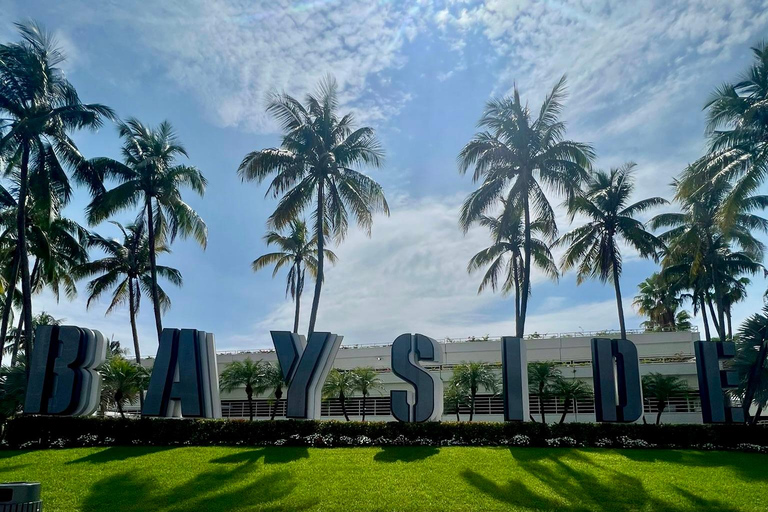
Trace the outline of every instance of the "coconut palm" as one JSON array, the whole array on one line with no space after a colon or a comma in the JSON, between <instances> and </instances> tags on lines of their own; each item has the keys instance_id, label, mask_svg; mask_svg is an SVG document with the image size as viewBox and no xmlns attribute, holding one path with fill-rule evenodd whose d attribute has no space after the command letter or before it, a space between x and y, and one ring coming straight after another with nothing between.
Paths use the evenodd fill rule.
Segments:
<instances>
[{"instance_id":1,"label":"coconut palm","mask_svg":"<svg viewBox=\"0 0 768 512\"><path fill-rule=\"evenodd\" d=\"M545 400L552 396L552 387L556 381L562 377L560 370L557 367L555 362L551 361L538 361L527 364L529 391L537 395L540 406L541 420L543 424L546 424L545 410L544 407Z\"/></svg>"},{"instance_id":2,"label":"coconut palm","mask_svg":"<svg viewBox=\"0 0 768 512\"><path fill-rule=\"evenodd\" d=\"M223 392L231 392L240 387L244 387L247 399L249 410L249 420L253 421L254 417L253 398L254 394L258 395L265 392L269 385L267 381L266 376L272 365L261 360L254 361L248 358L242 361L234 361L228 364L225 369L221 372L220 379L220 387Z\"/></svg>"},{"instance_id":3,"label":"coconut palm","mask_svg":"<svg viewBox=\"0 0 768 512\"><path fill-rule=\"evenodd\" d=\"M377 372L372 367L359 367L352 370L353 378L353 391L361 393L362 397L362 421L365 422L366 412L367 398L372 391L384 389Z\"/></svg>"},{"instance_id":4,"label":"coconut palm","mask_svg":"<svg viewBox=\"0 0 768 512\"><path fill-rule=\"evenodd\" d=\"M729 279L724 288L723 303L727 325L727 337L731 340L733 339L732 316L732 309L734 304L744 301L747 296L747 288L751 283L750 279L745 277L734 279Z\"/></svg>"},{"instance_id":5,"label":"coconut palm","mask_svg":"<svg viewBox=\"0 0 768 512\"><path fill-rule=\"evenodd\" d=\"M498 393L501 385L501 380L500 376L489 364L481 362L462 362L454 367L453 372L452 381L455 387L466 392L470 405L470 413L469 422L473 421L475 409L476 396L481 388L494 395Z\"/></svg>"},{"instance_id":6,"label":"coconut palm","mask_svg":"<svg viewBox=\"0 0 768 512\"><path fill-rule=\"evenodd\" d=\"M128 360L119 355L111 357L99 367L99 372L102 377L102 393L107 399L108 403L115 406L122 417L125 418L124 409L125 405L138 403L142 393L148 386L150 375L149 370L141 365Z\"/></svg>"},{"instance_id":7,"label":"coconut palm","mask_svg":"<svg viewBox=\"0 0 768 512\"><path fill-rule=\"evenodd\" d=\"M283 395L283 387L287 385L281 369L279 365L267 364L264 374L264 383L267 389L273 389L275 400L272 405L272 410L270 416L270 420L274 420L276 415L279 402Z\"/></svg>"},{"instance_id":8,"label":"coconut palm","mask_svg":"<svg viewBox=\"0 0 768 512\"><path fill-rule=\"evenodd\" d=\"M655 272L638 285L639 291L635 297L633 303L639 314L648 317L648 321L644 323L647 330L673 330L676 326L676 314L683 300L679 284L675 282L668 282L660 272Z\"/></svg>"},{"instance_id":9,"label":"coconut palm","mask_svg":"<svg viewBox=\"0 0 768 512\"><path fill-rule=\"evenodd\" d=\"M584 215L589 219L586 224L567 233L557 241L557 245L567 246L561 265L564 272L577 266L577 283L581 284L586 278L597 278L604 283L609 281L613 283L616 296L619 322L622 340L626 338L626 330L620 282L622 267L622 258L618 244L621 240L636 250L641 256L656 258L656 251L663 246L655 236L648 232L636 216L654 207L668 203L661 197L648 198L629 204L634 188L633 172L635 163L628 163L621 167L612 169L608 172L598 170L591 175L584 192L576 195L568 201L568 211L572 220L577 215Z\"/></svg>"},{"instance_id":10,"label":"coconut palm","mask_svg":"<svg viewBox=\"0 0 768 512\"><path fill-rule=\"evenodd\" d=\"M329 373L323 386L322 391L323 397L327 399L338 399L344 416L347 422L350 420L346 406L346 399L355 391L355 374L351 371L341 371L334 368Z\"/></svg>"},{"instance_id":11,"label":"coconut palm","mask_svg":"<svg viewBox=\"0 0 768 512\"><path fill-rule=\"evenodd\" d=\"M0 118L3 118L4 129L0 137L0 155L11 155L11 159L18 161L19 183L16 231L18 246L18 263L21 279L25 339L32 339L32 282L29 264L26 223L29 194L42 189L51 184L36 180L30 173L30 167L36 162L48 162L37 167L51 169L57 175L59 183L68 183L60 161L74 169L84 160L70 136L70 132L84 128L97 129L105 118L114 117L112 110L102 105L81 103L75 89L58 66L63 62L64 56L53 37L35 23L16 24L21 37L21 42L0 45ZM99 186L96 179L75 169L74 177L77 181L86 182L93 188ZM65 194L62 202L67 203L71 195Z\"/></svg>"},{"instance_id":12,"label":"coconut palm","mask_svg":"<svg viewBox=\"0 0 768 512\"><path fill-rule=\"evenodd\" d=\"M90 224L95 225L109 218L119 211L141 205L140 219L146 222L149 245L153 247L171 244L178 235L185 238L191 236L205 249L207 242L207 226L195 210L182 200L181 189L187 186L202 197L208 182L197 168L177 163L177 159L188 155L169 122L165 121L154 129L133 118L119 125L119 134L123 141L122 151L123 163L107 158L98 158L88 161L89 174L118 181L119 185L112 189L100 191L87 208L87 216ZM152 301L158 338L162 331L162 302L158 285L158 268L155 251L149 251Z\"/></svg>"},{"instance_id":13,"label":"coconut palm","mask_svg":"<svg viewBox=\"0 0 768 512\"><path fill-rule=\"evenodd\" d=\"M689 194L704 193L712 186L724 181L732 184L721 208L719 219L726 225L732 224L741 212L743 202L760 187L765 180L768 169L768 42L762 42L753 48L754 62L739 78L737 82L723 84L714 91L705 106L708 115L707 134L710 140L710 152L688 168L683 177L684 193Z\"/></svg>"},{"instance_id":14,"label":"coconut palm","mask_svg":"<svg viewBox=\"0 0 768 512\"><path fill-rule=\"evenodd\" d=\"M737 371L739 375L739 386L735 389L735 393L741 400L744 408L745 418L749 421L751 406L757 406L757 412L752 418L752 423L756 422L762 412L768 405L768 369L766 365L768 353L768 306L764 306L763 311L748 318L740 327L735 357L729 361L729 367Z\"/></svg>"},{"instance_id":15,"label":"coconut palm","mask_svg":"<svg viewBox=\"0 0 768 512\"><path fill-rule=\"evenodd\" d=\"M687 311L683 310L677 313L675 317L675 327L677 331L689 331L692 329L691 316Z\"/></svg>"},{"instance_id":16,"label":"coconut palm","mask_svg":"<svg viewBox=\"0 0 768 512\"><path fill-rule=\"evenodd\" d=\"M100 249L104 254L103 258L85 263L73 269L73 273L77 278L94 277L89 283L87 288L89 294L86 306L88 308L104 294L111 291L111 300L105 314L111 313L117 306L128 304L133 340L135 361L140 364L141 358L136 319L140 306L140 300L143 293L150 296L153 285L151 274L149 238L143 222L126 226L116 222L112 222L122 233L123 240L111 239L95 234L90 235L89 246ZM167 266L157 265L157 274L177 286L182 286L182 276L178 270ZM162 310L167 310L171 304L170 298L158 284L157 293ZM155 253L170 252L167 246L159 242L155 246Z\"/></svg>"},{"instance_id":17,"label":"coconut palm","mask_svg":"<svg viewBox=\"0 0 768 512\"><path fill-rule=\"evenodd\" d=\"M493 244L474 255L466 268L469 273L488 267L478 289L478 295L489 285L494 292L500 287L504 294L514 292L515 302L515 316L516 324L520 322L521 287L524 271L523 249L525 242L523 219L521 209L510 207L504 209L499 217L481 216L478 222L482 226L487 227L490 231ZM531 236L532 262L554 280L560 275L546 240ZM553 233L553 225L538 219L531 224L531 232L549 239Z\"/></svg>"},{"instance_id":18,"label":"coconut palm","mask_svg":"<svg viewBox=\"0 0 768 512\"><path fill-rule=\"evenodd\" d=\"M240 165L238 175L244 180L260 182L274 175L267 192L275 197L282 196L275 211L268 221L278 231L292 223L302 211L314 203L314 231L317 242L317 274L308 331L310 335L315 329L321 291L324 279L326 238L326 232L340 242L346 234L350 215L370 234L374 213L381 211L388 214L389 208L380 185L354 168L363 165L380 167L383 157L383 150L371 127L355 128L354 117L350 112L339 119L338 112L337 85L335 79L327 76L320 84L315 94L306 95L305 104L286 94L274 94L266 110L281 123L284 132L280 148L269 148L247 154Z\"/></svg>"},{"instance_id":19,"label":"coconut palm","mask_svg":"<svg viewBox=\"0 0 768 512\"><path fill-rule=\"evenodd\" d=\"M498 207L500 199L504 198L506 207L520 208L523 214L523 266L521 286L520 320L516 327L516 335L523 338L530 290L531 261L533 257L532 226L534 218L551 226L552 233L556 231L555 214L545 193L545 188L571 196L587 177L594 154L590 145L564 140L565 126L559 119L565 94L565 77L562 77L545 99L536 118L521 100L518 88L514 89L512 96L488 101L478 125L486 130L478 133L461 151L458 157L459 172L463 174L474 167L473 182L482 181L480 187L468 196L461 209L460 224L465 232L484 215Z\"/></svg>"},{"instance_id":20,"label":"coconut palm","mask_svg":"<svg viewBox=\"0 0 768 512\"><path fill-rule=\"evenodd\" d=\"M252 270L257 271L271 264L274 265L273 278L283 266L290 265L290 269L287 275L286 290L286 296L290 294L295 303L295 311L293 332L298 333L300 313L301 297L304 287L305 272L308 270L313 279L317 277L317 238L309 236L306 223L300 220L293 220L290 225L290 230L286 236L274 231L268 232L264 238L268 246L275 245L280 251L264 254L252 262ZM324 249L324 257L334 265L338 257L330 250Z\"/></svg>"},{"instance_id":21,"label":"coconut palm","mask_svg":"<svg viewBox=\"0 0 768 512\"><path fill-rule=\"evenodd\" d=\"M659 373L652 372L642 377L642 381L643 397L655 400L657 405L657 414L655 423L660 425L660 420L663 413L670 398L689 392L689 388L687 382L681 379L671 375L663 375Z\"/></svg>"},{"instance_id":22,"label":"coconut palm","mask_svg":"<svg viewBox=\"0 0 768 512\"><path fill-rule=\"evenodd\" d=\"M579 400L589 400L592 396L592 390L590 386L584 382L575 379L571 380L560 378L555 381L552 387L552 393L558 397L563 403L563 412L559 421L560 424L564 423L567 415L570 411L571 407Z\"/></svg>"}]
</instances>

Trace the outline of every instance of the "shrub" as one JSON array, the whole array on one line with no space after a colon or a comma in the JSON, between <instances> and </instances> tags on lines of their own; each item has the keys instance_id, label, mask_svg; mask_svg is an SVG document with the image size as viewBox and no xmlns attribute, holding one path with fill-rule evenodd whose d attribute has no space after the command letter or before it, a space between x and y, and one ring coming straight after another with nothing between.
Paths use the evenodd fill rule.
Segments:
<instances>
[{"instance_id":1,"label":"shrub","mask_svg":"<svg viewBox=\"0 0 768 512\"><path fill-rule=\"evenodd\" d=\"M538 423L473 423L431 422L427 423L306 421L302 420L263 421L170 419L149 418L135 419L80 417L20 416L7 421L4 432L4 446L16 449L63 448L86 446L196 446L219 445L281 446L285 445L323 447L346 446L548 446L588 446L592 447L730 449L749 451L768 451L768 427L739 425L668 425L572 423L545 425Z\"/></svg>"}]
</instances>

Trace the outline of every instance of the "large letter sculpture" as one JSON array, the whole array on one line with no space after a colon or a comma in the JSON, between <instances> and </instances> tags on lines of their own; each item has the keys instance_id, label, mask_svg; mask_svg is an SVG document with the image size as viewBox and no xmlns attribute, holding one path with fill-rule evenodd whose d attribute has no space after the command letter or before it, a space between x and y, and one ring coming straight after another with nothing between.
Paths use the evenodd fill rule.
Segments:
<instances>
[{"instance_id":1,"label":"large letter sculpture","mask_svg":"<svg viewBox=\"0 0 768 512\"><path fill-rule=\"evenodd\" d=\"M643 410L642 390L639 369L639 361L636 347L631 341L624 339L613 339L595 338L591 340L596 421L601 422L634 422L642 416Z\"/></svg>"},{"instance_id":2,"label":"large letter sculpture","mask_svg":"<svg viewBox=\"0 0 768 512\"><path fill-rule=\"evenodd\" d=\"M518 337L503 337L501 341L502 355L502 376L504 399L504 421L527 421L529 416L529 400L527 366L527 355L525 342Z\"/></svg>"},{"instance_id":3,"label":"large letter sculpture","mask_svg":"<svg viewBox=\"0 0 768 512\"><path fill-rule=\"evenodd\" d=\"M99 406L101 378L96 368L104 362L106 353L106 345L103 335L97 331L70 326L38 326L35 330L35 342L30 361L30 371L24 407L24 413L31 414L71 415L91 415Z\"/></svg>"},{"instance_id":4,"label":"large letter sculpture","mask_svg":"<svg viewBox=\"0 0 768 512\"><path fill-rule=\"evenodd\" d=\"M738 373L734 371L721 370L719 360L735 357L735 344L731 342L718 342L698 341L694 343L703 423L738 423L744 421L744 412L741 408L733 407L723 392L724 388L730 388L737 387L739 383Z\"/></svg>"},{"instance_id":5,"label":"large letter sculpture","mask_svg":"<svg viewBox=\"0 0 768 512\"><path fill-rule=\"evenodd\" d=\"M212 334L192 329L173 329L165 328L162 332L158 350L142 412L142 416L217 418L221 418L217 364L214 339Z\"/></svg>"},{"instance_id":6,"label":"large letter sculpture","mask_svg":"<svg viewBox=\"0 0 768 512\"><path fill-rule=\"evenodd\" d=\"M392 414L398 421L411 422L437 421L441 419L443 408L443 390L442 381L438 375L433 375L418 364L419 361L430 361L438 363L442 362L442 348L435 340L420 334L402 334L396 338L392 345L391 354L391 364L393 373L413 386L414 391L394 390L390 392Z\"/></svg>"},{"instance_id":7,"label":"large letter sculpture","mask_svg":"<svg viewBox=\"0 0 768 512\"><path fill-rule=\"evenodd\" d=\"M326 332L313 332L308 343L303 335L286 331L270 331L273 341L281 370L284 378L288 385L286 404L286 414L287 418L306 419L316 419L320 418L322 395L322 387L328 374L331 369L343 337L338 335Z\"/></svg>"}]
</instances>

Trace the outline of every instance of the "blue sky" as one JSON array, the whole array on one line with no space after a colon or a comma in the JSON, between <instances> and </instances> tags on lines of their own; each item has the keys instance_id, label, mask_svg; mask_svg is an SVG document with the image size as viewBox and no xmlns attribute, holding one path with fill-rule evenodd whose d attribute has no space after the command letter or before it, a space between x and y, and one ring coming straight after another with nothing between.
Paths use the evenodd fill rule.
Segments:
<instances>
[{"instance_id":1,"label":"blue sky","mask_svg":"<svg viewBox=\"0 0 768 512\"><path fill-rule=\"evenodd\" d=\"M389 342L402 332L421 332L436 338L511 334L514 330L512 300L487 293L476 295L479 276L466 275L467 259L489 241L479 227L462 236L457 223L459 205L474 185L456 170L455 156L472 135L485 101L517 86L534 107L562 74L568 74L570 95L564 112L569 138L594 144L598 154L597 167L607 168L628 161L637 162L637 197L670 196L670 179L704 151L702 104L715 86L734 77L750 63L749 46L768 36L768 2L728 1L677 2L488 1L346 2L335 0L300 2L255 2L219 0L89 2L84 0L22 1L0 0L0 39L15 39L12 21L34 18L54 31L69 57L64 68L85 101L109 104L123 117L134 116L152 125L169 118L190 153L189 163L199 167L210 181L204 199L185 194L209 225L209 244L205 252L191 241L178 241L162 262L183 271L184 288L168 290L174 303L163 324L212 331L221 350L269 347L269 329L291 329L292 305L284 296L283 274L273 280L269 271L253 274L249 262L267 250L261 240L275 200L264 197L265 187L239 182L235 170L246 152L279 144L277 128L264 112L265 94L274 89L301 96L329 71L339 80L344 108L377 130L388 155L384 167L370 172L385 188L393 215L376 217L371 238L355 228L336 250L340 262L327 273L317 328L345 334L345 343ZM617 328L613 288L590 282L577 287L573 275L566 275L556 284L536 275L527 330L542 333ZM130 329L126 309L104 317L106 298L86 312L83 282L78 299L58 303L47 293L34 298L35 307L74 324L96 328L130 345ZM628 328L641 323L630 305L638 283L653 271L656 265L626 253L623 281ZM119 156L119 141L112 125L93 133L78 133L75 138L85 156ZM145 300L139 328L143 353L153 354L156 347L150 306ZM767 282L756 277L749 300L735 310L737 322L760 307ZM66 214L81 222L88 194L81 190ZM94 230L112 236L116 232L104 224ZM116 219L129 222L135 212L127 212ZM561 213L560 231L571 227Z\"/></svg>"}]
</instances>

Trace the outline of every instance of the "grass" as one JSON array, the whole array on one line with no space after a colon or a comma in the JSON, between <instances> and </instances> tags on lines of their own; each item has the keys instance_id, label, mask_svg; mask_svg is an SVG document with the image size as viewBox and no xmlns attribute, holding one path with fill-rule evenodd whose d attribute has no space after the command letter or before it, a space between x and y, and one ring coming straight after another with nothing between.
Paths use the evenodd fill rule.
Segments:
<instances>
[{"instance_id":1,"label":"grass","mask_svg":"<svg viewBox=\"0 0 768 512\"><path fill-rule=\"evenodd\" d=\"M495 511L671 511L768 511L768 456L750 453L655 450L627 450L449 447L444 448L412 447L312 449L293 447L249 448L213 447L155 448L141 447L114 447L40 451L0 451L0 481L34 480L43 482L44 511L51 512L157 511L192 512L321 510L330 511Z\"/></svg>"}]
</instances>

